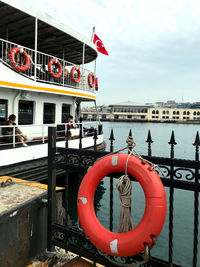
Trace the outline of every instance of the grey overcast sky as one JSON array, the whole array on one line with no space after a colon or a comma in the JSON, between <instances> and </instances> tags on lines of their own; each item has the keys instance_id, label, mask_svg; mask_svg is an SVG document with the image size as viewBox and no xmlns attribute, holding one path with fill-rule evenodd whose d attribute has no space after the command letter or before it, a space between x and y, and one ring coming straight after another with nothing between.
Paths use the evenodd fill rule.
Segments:
<instances>
[{"instance_id":1,"label":"grey overcast sky","mask_svg":"<svg viewBox=\"0 0 200 267\"><path fill-rule=\"evenodd\" d=\"M174 100L178 102L191 102L200 101L200 0L83 0L61 0L57 1L53 0L17 0L28 3L48 13L77 31L83 34L90 39L94 25L96 29L96 33L102 40L110 56L99 54L97 61L97 75L99 78L99 91L97 94L97 104L113 104L121 102L130 101L141 103Z\"/></svg>"}]
</instances>

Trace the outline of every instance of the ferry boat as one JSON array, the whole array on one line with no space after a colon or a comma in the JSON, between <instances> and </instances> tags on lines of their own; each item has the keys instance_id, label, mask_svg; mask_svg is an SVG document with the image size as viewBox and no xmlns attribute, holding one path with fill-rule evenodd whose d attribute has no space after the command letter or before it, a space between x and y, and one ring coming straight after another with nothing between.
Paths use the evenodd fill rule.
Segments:
<instances>
[{"instance_id":1,"label":"ferry boat","mask_svg":"<svg viewBox=\"0 0 200 267\"><path fill-rule=\"evenodd\" d=\"M93 132L97 131L97 146L103 144L103 138L102 125L98 119L82 123L81 118L81 104L87 101L92 102L96 105L96 92L98 89L98 79L96 75L95 62L98 55L96 47L91 41L54 18L47 14L34 8L27 4L12 0L2 0L0 3L0 36L0 122L0 166L10 168L3 168L3 172L11 168L22 162L31 162L37 159L43 159L47 157L47 144L48 126L53 126L57 127L57 138L58 146L64 147L66 135L68 135L68 147L75 148L79 148L80 134L81 131L82 148L88 148L94 146L94 139ZM8 119L11 114L16 115L16 121L12 124L8 123ZM26 139L23 141L16 136L21 136L16 129L20 129ZM73 118L73 122L68 123L66 121L70 114ZM13 131L8 134L8 127ZM92 70L88 69L88 65L92 66Z\"/></svg>"}]
</instances>

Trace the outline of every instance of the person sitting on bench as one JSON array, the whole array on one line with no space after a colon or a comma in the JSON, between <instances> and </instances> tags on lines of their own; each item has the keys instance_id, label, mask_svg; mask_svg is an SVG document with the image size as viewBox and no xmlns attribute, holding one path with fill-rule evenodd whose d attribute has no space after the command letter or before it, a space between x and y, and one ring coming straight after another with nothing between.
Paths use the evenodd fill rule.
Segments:
<instances>
[{"instance_id":1,"label":"person sitting on bench","mask_svg":"<svg viewBox=\"0 0 200 267\"><path fill-rule=\"evenodd\" d=\"M3 127L2 130L3 135L5 135L5 138L4 138L7 142L12 143L13 141L13 137L14 127L12 127L16 125L15 120L16 122L16 116L13 114L11 114L8 119L8 121L4 124L7 125L12 126L10 127ZM21 130L17 127L15 127L15 141L17 142L21 142L24 147L25 147L29 146L24 142L27 141L27 136L24 135Z\"/></svg>"}]
</instances>

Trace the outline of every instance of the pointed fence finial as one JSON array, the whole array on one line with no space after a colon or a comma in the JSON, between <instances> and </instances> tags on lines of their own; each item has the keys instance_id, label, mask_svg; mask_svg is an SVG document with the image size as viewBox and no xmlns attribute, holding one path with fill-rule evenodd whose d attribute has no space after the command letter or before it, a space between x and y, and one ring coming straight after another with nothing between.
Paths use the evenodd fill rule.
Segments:
<instances>
[{"instance_id":1,"label":"pointed fence finial","mask_svg":"<svg viewBox=\"0 0 200 267\"><path fill-rule=\"evenodd\" d=\"M110 138L109 139L110 141L114 141L115 140L114 136L113 129L111 129Z\"/></svg>"},{"instance_id":2,"label":"pointed fence finial","mask_svg":"<svg viewBox=\"0 0 200 267\"><path fill-rule=\"evenodd\" d=\"M115 140L114 136L113 129L111 129L110 138L109 137L110 143L110 152L113 152L114 147L113 146L113 141Z\"/></svg>"},{"instance_id":3,"label":"pointed fence finial","mask_svg":"<svg viewBox=\"0 0 200 267\"><path fill-rule=\"evenodd\" d=\"M199 132L197 131L195 139L195 143L194 141L193 146L200 146Z\"/></svg>"},{"instance_id":4,"label":"pointed fence finial","mask_svg":"<svg viewBox=\"0 0 200 267\"><path fill-rule=\"evenodd\" d=\"M151 133L149 129L148 132L148 133L146 142L149 143L153 143L154 142L151 137Z\"/></svg>"},{"instance_id":5,"label":"pointed fence finial","mask_svg":"<svg viewBox=\"0 0 200 267\"><path fill-rule=\"evenodd\" d=\"M129 135L131 138L132 136L132 132L130 128Z\"/></svg>"},{"instance_id":6,"label":"pointed fence finial","mask_svg":"<svg viewBox=\"0 0 200 267\"><path fill-rule=\"evenodd\" d=\"M172 129L172 132L170 140L168 143L168 144L172 145L176 145L177 144L175 140L174 132Z\"/></svg>"}]
</instances>

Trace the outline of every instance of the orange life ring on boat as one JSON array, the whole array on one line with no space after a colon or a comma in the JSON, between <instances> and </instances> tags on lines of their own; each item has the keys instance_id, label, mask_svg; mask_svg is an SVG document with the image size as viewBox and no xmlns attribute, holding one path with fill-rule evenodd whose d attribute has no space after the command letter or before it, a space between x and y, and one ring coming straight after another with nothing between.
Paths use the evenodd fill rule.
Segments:
<instances>
[{"instance_id":1,"label":"orange life ring on boat","mask_svg":"<svg viewBox=\"0 0 200 267\"><path fill-rule=\"evenodd\" d=\"M73 66L75 67L72 67L71 71L70 75L71 73L71 79L72 79L74 83L79 83L81 79L81 72L79 68L76 67L78 66ZM78 74L78 78L76 79L75 80L74 74L75 70L76 70Z\"/></svg>"},{"instance_id":2,"label":"orange life ring on boat","mask_svg":"<svg viewBox=\"0 0 200 267\"><path fill-rule=\"evenodd\" d=\"M48 64L48 70L50 75L54 78L60 78L62 73L62 67L61 63L56 59L54 58L50 60ZM53 64L57 65L58 69L58 73L57 74L53 72Z\"/></svg>"},{"instance_id":3,"label":"orange life ring on boat","mask_svg":"<svg viewBox=\"0 0 200 267\"><path fill-rule=\"evenodd\" d=\"M95 77L93 73L91 71L88 75L88 83L90 88L93 88L95 84ZM92 82L91 80L92 78Z\"/></svg>"},{"instance_id":4,"label":"orange life ring on boat","mask_svg":"<svg viewBox=\"0 0 200 267\"><path fill-rule=\"evenodd\" d=\"M98 91L98 77L96 77L95 80L95 90Z\"/></svg>"},{"instance_id":5,"label":"orange life ring on boat","mask_svg":"<svg viewBox=\"0 0 200 267\"><path fill-rule=\"evenodd\" d=\"M146 201L145 213L139 224L129 232L121 233L115 233L108 230L101 225L96 216L94 209L94 198L96 189L100 181L109 174L116 172L125 172L126 161L129 154L114 154L103 158L96 162L88 171L83 179L79 189L77 203L78 215L80 223L86 235L95 246L102 251L110 255L124 257L135 255L145 250L145 246L147 243L150 248L153 243L152 237L157 238L161 231L165 221L167 206L165 190L159 177L155 170L147 163L144 164L141 159L131 155L128 162L127 172L138 180L143 189Z\"/></svg>"},{"instance_id":6,"label":"orange life ring on boat","mask_svg":"<svg viewBox=\"0 0 200 267\"><path fill-rule=\"evenodd\" d=\"M19 47L15 47L17 48L13 48L10 53L10 62L13 67L18 71L24 72L27 71L30 67L30 63L29 58L26 52L23 48ZM23 66L19 66L15 59L16 53L21 53L23 56L25 60L25 64Z\"/></svg>"}]
</instances>

